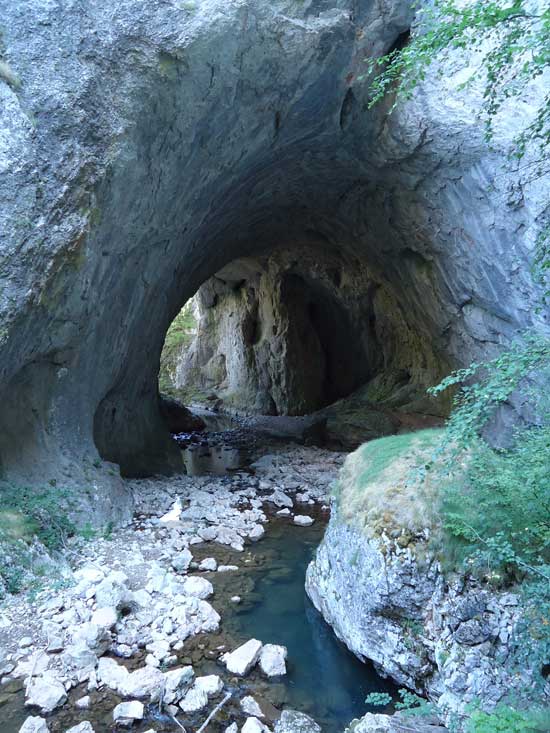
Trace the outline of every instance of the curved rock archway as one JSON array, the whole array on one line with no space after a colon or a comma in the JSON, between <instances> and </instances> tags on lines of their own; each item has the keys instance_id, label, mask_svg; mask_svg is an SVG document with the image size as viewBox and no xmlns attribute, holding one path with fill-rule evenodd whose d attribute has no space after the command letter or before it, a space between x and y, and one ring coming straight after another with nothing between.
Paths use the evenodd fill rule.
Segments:
<instances>
[{"instance_id":1,"label":"curved rock archway","mask_svg":"<svg viewBox=\"0 0 550 733\"><path fill-rule=\"evenodd\" d=\"M389 48L411 25L409 0L358 3L354 0L275 0L204 0L194 3L96 3L89 7L59 8L31 0L24 4L2 3L4 57L22 82L16 89L0 80L1 137L0 245L0 471L10 481L86 480L99 511L124 501L100 455L131 474L178 468L178 459L158 414L156 378L165 330L181 306L205 281L234 259L303 245L355 254L391 294L411 336L425 345L426 363L457 365L493 351L534 318L528 261L539 211L524 206L516 180L501 174L502 153L486 150L476 117L476 102L451 95L442 80L428 80L415 98L388 117L385 109L369 110L364 60Z\"/></svg>"}]
</instances>

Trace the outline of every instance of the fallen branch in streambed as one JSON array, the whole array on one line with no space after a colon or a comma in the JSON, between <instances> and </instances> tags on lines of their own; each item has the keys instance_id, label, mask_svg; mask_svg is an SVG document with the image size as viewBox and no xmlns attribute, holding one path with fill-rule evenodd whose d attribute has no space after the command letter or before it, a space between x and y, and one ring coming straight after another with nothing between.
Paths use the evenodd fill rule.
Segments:
<instances>
[{"instance_id":1,"label":"fallen branch in streambed","mask_svg":"<svg viewBox=\"0 0 550 733\"><path fill-rule=\"evenodd\" d=\"M213 718L219 711L227 702L231 698L232 694L231 692L228 692L224 698L212 711L201 726L196 733L203 733L210 722Z\"/></svg>"}]
</instances>

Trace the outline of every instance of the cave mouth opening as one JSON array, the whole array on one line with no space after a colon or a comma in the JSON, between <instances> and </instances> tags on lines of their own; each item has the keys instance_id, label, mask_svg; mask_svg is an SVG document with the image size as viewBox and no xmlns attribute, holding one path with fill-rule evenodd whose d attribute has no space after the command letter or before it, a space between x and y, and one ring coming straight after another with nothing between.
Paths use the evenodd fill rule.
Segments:
<instances>
[{"instance_id":1,"label":"cave mouth opening","mask_svg":"<svg viewBox=\"0 0 550 733\"><path fill-rule=\"evenodd\" d=\"M160 361L159 388L163 416L171 433L193 430L193 417L182 413L180 421L170 406L170 398L188 406L215 406L216 410L268 416L324 416L330 420L335 445L351 449L362 440L397 431L400 421L390 414L395 410L427 412L422 379L430 358L425 349L427 343L407 325L407 318L391 288L362 259L310 237L303 243L233 260L203 282L191 299L186 302L168 328ZM353 435L348 439L350 423ZM344 435L334 435L340 429Z\"/></svg>"}]
</instances>

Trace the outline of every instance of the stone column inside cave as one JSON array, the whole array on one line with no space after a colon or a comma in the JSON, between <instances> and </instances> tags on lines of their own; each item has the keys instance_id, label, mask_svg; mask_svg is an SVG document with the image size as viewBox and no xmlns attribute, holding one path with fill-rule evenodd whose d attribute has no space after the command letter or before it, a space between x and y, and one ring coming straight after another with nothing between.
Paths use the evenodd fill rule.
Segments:
<instances>
[{"instance_id":1,"label":"stone column inside cave","mask_svg":"<svg viewBox=\"0 0 550 733\"><path fill-rule=\"evenodd\" d=\"M278 341L289 368L272 369L280 357L263 353L261 343L276 344L278 334L256 330L269 328L268 295L259 321L253 311L241 334L226 334L260 361L263 383L234 384L233 397L264 413L297 414L319 409L368 382L387 392L403 387L402 399L420 409L425 388L453 367L494 354L520 330L543 321L533 308L534 291L528 264L539 211L522 203L511 179L500 174L507 134L489 151L476 118L476 99L450 93L443 82L429 78L414 99L388 114L390 104L370 110L368 86L363 79L366 59L390 48L408 29L413 15L407 0L386 0L381 4L317 0L301 3L251 1L247 4L212 0L193 13L168 7L125 6L109 13L97 5L85 11L97 33L92 40L76 8L59 15L41 6L36 18L53 32L29 35L14 3L7 6L5 45L23 81L19 90L0 83L2 123L6 131L0 192L11 205L1 213L0 228L7 236L1 258L0 475L4 481L85 483L99 514L117 511L127 500L114 474L138 475L181 470L181 460L159 416L157 386L160 353L167 328L182 305L203 284L233 282L227 268L256 267L258 281L277 275L279 321L287 323L285 338Z\"/></svg>"}]
</instances>

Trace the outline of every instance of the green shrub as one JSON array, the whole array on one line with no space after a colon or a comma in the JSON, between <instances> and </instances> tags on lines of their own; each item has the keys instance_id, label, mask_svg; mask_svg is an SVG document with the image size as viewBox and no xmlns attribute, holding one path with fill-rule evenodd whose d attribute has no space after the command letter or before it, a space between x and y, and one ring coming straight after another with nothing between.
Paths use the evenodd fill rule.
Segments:
<instances>
[{"instance_id":1,"label":"green shrub","mask_svg":"<svg viewBox=\"0 0 550 733\"><path fill-rule=\"evenodd\" d=\"M506 705L500 704L492 712L485 712L478 710L473 712L468 722L467 733L544 733L550 730L550 717L548 713L541 713L518 711Z\"/></svg>"},{"instance_id":2,"label":"green shrub","mask_svg":"<svg viewBox=\"0 0 550 733\"><path fill-rule=\"evenodd\" d=\"M173 321L167 332L161 356L159 376L159 388L162 393L174 395L175 389L174 379L177 362L183 348L189 345L193 337L194 332L196 328L196 320L194 314L192 301L188 301L183 307Z\"/></svg>"}]
</instances>

